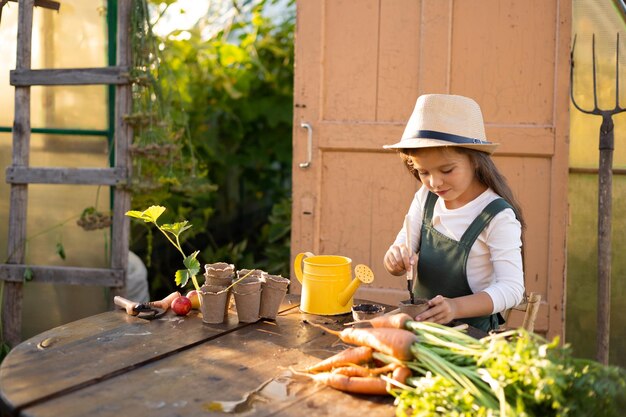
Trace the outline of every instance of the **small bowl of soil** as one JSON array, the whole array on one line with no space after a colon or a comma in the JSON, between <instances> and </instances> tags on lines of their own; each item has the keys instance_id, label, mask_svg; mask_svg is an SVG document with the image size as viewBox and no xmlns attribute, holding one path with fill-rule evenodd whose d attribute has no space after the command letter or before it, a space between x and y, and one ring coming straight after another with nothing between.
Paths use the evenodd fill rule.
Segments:
<instances>
[{"instance_id":1,"label":"small bowl of soil","mask_svg":"<svg viewBox=\"0 0 626 417\"><path fill-rule=\"evenodd\" d=\"M378 304L366 303L355 305L352 308L352 312L353 318L355 322L366 321L382 315L385 309L382 305ZM357 327L358 323L354 325Z\"/></svg>"}]
</instances>

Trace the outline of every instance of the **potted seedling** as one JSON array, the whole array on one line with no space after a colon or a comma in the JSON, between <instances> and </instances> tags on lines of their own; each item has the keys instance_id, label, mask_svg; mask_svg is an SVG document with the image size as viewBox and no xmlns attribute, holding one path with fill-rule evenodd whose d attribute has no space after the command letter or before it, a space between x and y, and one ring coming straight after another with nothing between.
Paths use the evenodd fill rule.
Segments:
<instances>
[{"instance_id":1,"label":"potted seedling","mask_svg":"<svg viewBox=\"0 0 626 417\"><path fill-rule=\"evenodd\" d=\"M229 288L240 280L238 280L228 286L216 286L206 285L201 288L198 282L197 276L201 269L201 265L197 258L199 251L186 255L182 248L180 241L180 235L193 226L186 221L179 222L168 224L158 224L158 218L165 212L166 208L161 206L152 206L143 211L128 211L126 215L154 225L178 251L182 256L185 269L177 270L175 274L175 284L184 288L191 279L195 290L195 294L191 293L190 298L191 303L185 303L185 305L192 306L195 302L203 313L203 321L210 323L221 323L227 315L227 303Z\"/></svg>"},{"instance_id":2,"label":"potted seedling","mask_svg":"<svg viewBox=\"0 0 626 417\"><path fill-rule=\"evenodd\" d=\"M152 223L180 253L183 258L184 269L177 270L175 274L175 284L184 288L191 278L195 290L175 301L176 305L173 302L172 308L177 314L184 315L189 312L192 306L200 307L200 287L196 277L200 270L201 265L197 258L199 251L195 251L189 255L184 254L180 241L180 237L182 233L193 226L186 221L167 224L158 224L158 218L165 212L166 208L161 206L152 206L143 211L129 211L125 214L132 218L142 220L147 223Z\"/></svg>"},{"instance_id":3,"label":"potted seedling","mask_svg":"<svg viewBox=\"0 0 626 417\"><path fill-rule=\"evenodd\" d=\"M127 212L126 216L142 220L147 223L152 223L180 253L183 258L184 269L177 270L175 274L175 284L181 287L185 287L190 278L197 292L201 289L195 276L199 273L201 265L197 258L199 251L196 251L189 255L185 254L180 243L180 237L182 233L193 226L186 221L178 222L170 224L158 224L157 219L165 212L166 208L161 206L151 206L143 211L136 211L132 210Z\"/></svg>"}]
</instances>

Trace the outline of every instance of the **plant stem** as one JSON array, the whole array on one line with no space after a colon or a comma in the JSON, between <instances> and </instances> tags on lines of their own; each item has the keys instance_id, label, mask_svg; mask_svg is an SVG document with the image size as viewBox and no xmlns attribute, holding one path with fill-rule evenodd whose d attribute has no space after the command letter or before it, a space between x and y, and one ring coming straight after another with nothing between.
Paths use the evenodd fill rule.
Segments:
<instances>
[{"instance_id":1,"label":"plant stem","mask_svg":"<svg viewBox=\"0 0 626 417\"><path fill-rule=\"evenodd\" d=\"M194 288L198 291L200 291L200 287L198 283L195 275L192 275L191 277Z\"/></svg>"},{"instance_id":2,"label":"plant stem","mask_svg":"<svg viewBox=\"0 0 626 417\"><path fill-rule=\"evenodd\" d=\"M186 256L182 250L180 246L180 245L173 241L167 233L155 222L153 222L157 229L162 232L162 233L168 240L171 244L175 246L178 251L182 254L183 258L186 258Z\"/></svg>"}]
</instances>

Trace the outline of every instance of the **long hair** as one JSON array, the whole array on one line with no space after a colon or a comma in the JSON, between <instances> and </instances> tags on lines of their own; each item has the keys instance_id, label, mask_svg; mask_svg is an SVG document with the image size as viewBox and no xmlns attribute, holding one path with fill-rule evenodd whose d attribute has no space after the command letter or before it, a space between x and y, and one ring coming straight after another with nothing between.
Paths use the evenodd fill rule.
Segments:
<instances>
[{"instance_id":1,"label":"long hair","mask_svg":"<svg viewBox=\"0 0 626 417\"><path fill-rule=\"evenodd\" d=\"M461 154L467 155L475 169L475 175L480 182L491 189L500 196L512 206L516 216L522 227L522 233L526 226L521 207L508 184L507 180L498 170L489 154L472 149L460 147L446 147L445 150L453 150ZM399 153L405 165L409 171L417 180L421 182L418 172L412 164L410 157L418 153L420 149L400 149Z\"/></svg>"}]
</instances>

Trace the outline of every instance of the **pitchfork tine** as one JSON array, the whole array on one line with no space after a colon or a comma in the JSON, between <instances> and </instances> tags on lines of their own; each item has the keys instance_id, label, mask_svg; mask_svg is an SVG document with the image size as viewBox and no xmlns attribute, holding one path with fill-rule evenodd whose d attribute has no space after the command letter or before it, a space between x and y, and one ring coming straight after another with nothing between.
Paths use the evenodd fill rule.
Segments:
<instances>
[{"instance_id":1,"label":"pitchfork tine","mask_svg":"<svg viewBox=\"0 0 626 417\"><path fill-rule=\"evenodd\" d=\"M571 63L570 70L570 94L571 100L574 105L577 109L583 113L588 114L595 114L595 111L589 111L584 109L579 106L574 97L574 69L575 65L574 64L575 60L574 59L577 36L578 35L574 35L573 45L570 54Z\"/></svg>"},{"instance_id":2,"label":"pitchfork tine","mask_svg":"<svg viewBox=\"0 0 626 417\"><path fill-rule=\"evenodd\" d=\"M615 95L615 105L613 109L607 110L603 110L598 107L596 56L595 34L592 35L592 64L593 86L594 108L591 110L585 110L579 106L574 97L574 59L577 36L575 34L570 55L571 62L570 69L570 94L571 100L576 109L586 114L593 114L603 116L603 118L626 111L626 108L622 108L620 105L619 96L620 92L619 73L620 68L619 65L619 32L617 33L616 52L616 63L615 86L616 90Z\"/></svg>"}]
</instances>

